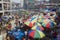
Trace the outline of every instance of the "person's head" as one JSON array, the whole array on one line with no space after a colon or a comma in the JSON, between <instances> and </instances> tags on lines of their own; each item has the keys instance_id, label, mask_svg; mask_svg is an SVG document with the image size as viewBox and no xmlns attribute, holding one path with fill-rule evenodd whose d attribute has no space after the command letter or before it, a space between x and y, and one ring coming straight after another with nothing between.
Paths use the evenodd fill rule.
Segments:
<instances>
[{"instance_id":1,"label":"person's head","mask_svg":"<svg viewBox=\"0 0 60 40\"><path fill-rule=\"evenodd\" d=\"M11 23L8 24L11 25Z\"/></svg>"},{"instance_id":2,"label":"person's head","mask_svg":"<svg viewBox=\"0 0 60 40\"><path fill-rule=\"evenodd\" d=\"M43 13L43 15L46 15L46 13Z\"/></svg>"}]
</instances>

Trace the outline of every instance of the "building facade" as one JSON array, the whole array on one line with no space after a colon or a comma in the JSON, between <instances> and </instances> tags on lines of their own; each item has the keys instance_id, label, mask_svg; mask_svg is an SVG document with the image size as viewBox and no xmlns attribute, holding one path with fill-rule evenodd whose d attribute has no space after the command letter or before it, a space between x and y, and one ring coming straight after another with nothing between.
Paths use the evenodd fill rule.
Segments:
<instances>
[{"instance_id":1,"label":"building facade","mask_svg":"<svg viewBox=\"0 0 60 40\"><path fill-rule=\"evenodd\" d=\"M12 14L20 13L20 10L23 9L23 3L24 3L24 0L19 0L19 2L13 1L11 0L11 11L12 11ZM17 1L18 1L18 0Z\"/></svg>"},{"instance_id":2,"label":"building facade","mask_svg":"<svg viewBox=\"0 0 60 40\"><path fill-rule=\"evenodd\" d=\"M23 7L26 11L27 8L28 0L24 0Z\"/></svg>"},{"instance_id":3,"label":"building facade","mask_svg":"<svg viewBox=\"0 0 60 40\"><path fill-rule=\"evenodd\" d=\"M24 0L24 9L29 10L33 9L34 8L34 4L35 0Z\"/></svg>"},{"instance_id":4,"label":"building facade","mask_svg":"<svg viewBox=\"0 0 60 40\"><path fill-rule=\"evenodd\" d=\"M11 9L10 11L11 7L10 9L11 4L10 0L0 0L0 14L4 14L3 15L6 13L11 13Z\"/></svg>"},{"instance_id":5,"label":"building facade","mask_svg":"<svg viewBox=\"0 0 60 40\"><path fill-rule=\"evenodd\" d=\"M60 0L50 0L50 3L60 3Z\"/></svg>"},{"instance_id":6,"label":"building facade","mask_svg":"<svg viewBox=\"0 0 60 40\"><path fill-rule=\"evenodd\" d=\"M12 2L11 8L12 10L13 15L14 14L19 13L19 10L22 9L21 4L19 3Z\"/></svg>"}]
</instances>

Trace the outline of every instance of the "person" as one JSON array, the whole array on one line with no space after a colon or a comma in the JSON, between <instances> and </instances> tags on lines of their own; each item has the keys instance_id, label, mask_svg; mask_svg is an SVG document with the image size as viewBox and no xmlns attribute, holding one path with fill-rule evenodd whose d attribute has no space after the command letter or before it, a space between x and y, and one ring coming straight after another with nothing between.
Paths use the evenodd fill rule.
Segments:
<instances>
[{"instance_id":1,"label":"person","mask_svg":"<svg viewBox=\"0 0 60 40\"><path fill-rule=\"evenodd\" d=\"M12 36L13 32L14 31L10 30L9 29L8 33L7 37L8 36L10 40L14 40L14 36L13 35Z\"/></svg>"},{"instance_id":2,"label":"person","mask_svg":"<svg viewBox=\"0 0 60 40\"><path fill-rule=\"evenodd\" d=\"M51 40L57 40L57 32L55 30L53 34L53 39Z\"/></svg>"}]
</instances>

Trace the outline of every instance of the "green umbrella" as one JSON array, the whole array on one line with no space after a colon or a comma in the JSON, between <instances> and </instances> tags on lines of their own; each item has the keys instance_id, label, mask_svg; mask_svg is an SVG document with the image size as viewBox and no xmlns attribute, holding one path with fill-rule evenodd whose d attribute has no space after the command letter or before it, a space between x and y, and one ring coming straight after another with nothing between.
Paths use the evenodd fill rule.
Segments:
<instances>
[{"instance_id":1,"label":"green umbrella","mask_svg":"<svg viewBox=\"0 0 60 40\"><path fill-rule=\"evenodd\" d=\"M32 37L33 38L41 38L45 37L45 35L42 31L36 30L31 30L28 32L28 36Z\"/></svg>"}]
</instances>

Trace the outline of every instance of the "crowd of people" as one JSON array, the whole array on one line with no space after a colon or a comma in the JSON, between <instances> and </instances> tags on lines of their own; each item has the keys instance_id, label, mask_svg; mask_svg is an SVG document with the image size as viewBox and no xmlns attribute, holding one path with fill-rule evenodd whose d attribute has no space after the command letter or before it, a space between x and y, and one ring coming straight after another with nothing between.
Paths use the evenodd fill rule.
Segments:
<instances>
[{"instance_id":1,"label":"crowd of people","mask_svg":"<svg viewBox=\"0 0 60 40\"><path fill-rule=\"evenodd\" d=\"M22 15L22 17L20 17L17 13L16 15L6 14L1 16L0 19L0 34L1 34L3 33L1 32L6 33L6 38L3 40L7 39L5 40L57 40L57 34L58 36L57 29L58 28L60 28L60 16L55 13L57 12L52 12L48 13L40 13L34 14L30 15L32 14L26 15ZM43 31L45 34L47 36L41 39L36 39L28 36L28 31L30 30L30 26L28 29L28 26L24 23L28 20L31 20L32 17L38 17L39 18L39 16L41 16L40 19L42 16L43 19L48 19L54 22L55 22L55 26L52 28L45 28L44 26L44 31ZM49 20L45 21L47 22ZM38 19L37 19L37 20L38 20Z\"/></svg>"}]
</instances>

